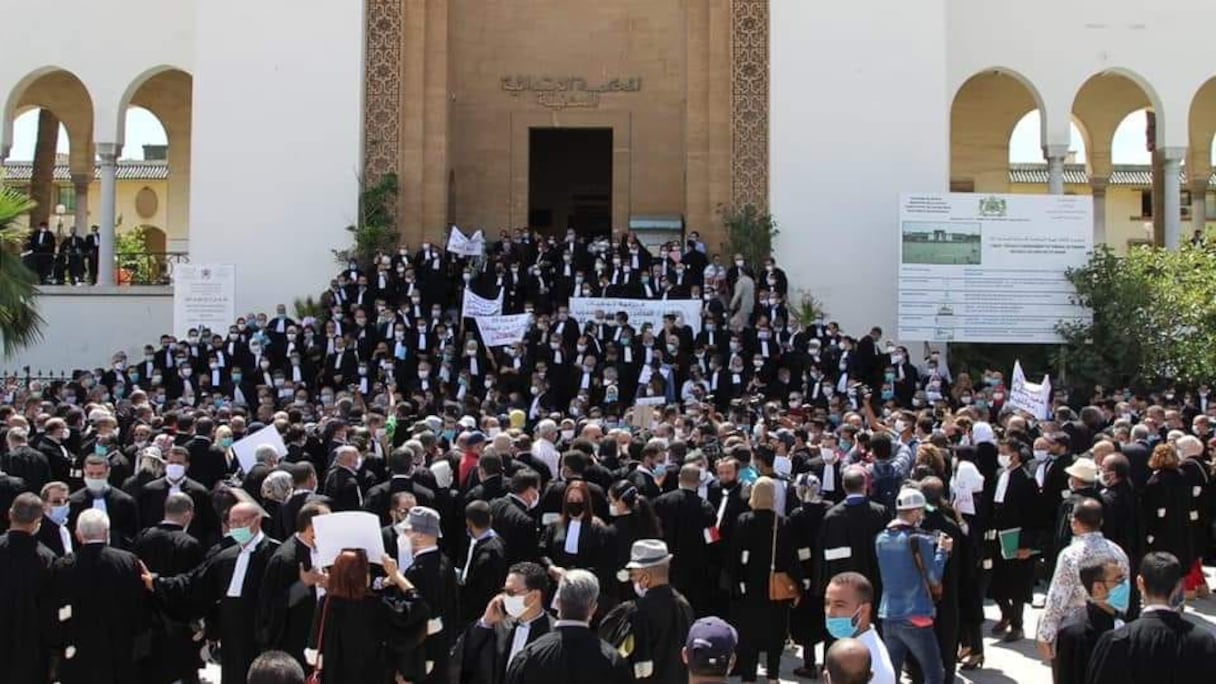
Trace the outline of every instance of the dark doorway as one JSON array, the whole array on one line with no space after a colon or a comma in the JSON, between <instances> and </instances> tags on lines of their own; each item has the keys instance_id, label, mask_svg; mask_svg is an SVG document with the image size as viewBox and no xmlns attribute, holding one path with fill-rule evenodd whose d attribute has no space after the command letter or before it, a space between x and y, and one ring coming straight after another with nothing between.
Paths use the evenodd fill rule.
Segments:
<instances>
[{"instance_id":1,"label":"dark doorway","mask_svg":"<svg viewBox=\"0 0 1216 684\"><path fill-rule=\"evenodd\" d=\"M564 234L565 228L572 227L582 236L610 235L612 221L612 151L613 141L611 128L532 128L529 139L529 227L550 234Z\"/></svg>"}]
</instances>

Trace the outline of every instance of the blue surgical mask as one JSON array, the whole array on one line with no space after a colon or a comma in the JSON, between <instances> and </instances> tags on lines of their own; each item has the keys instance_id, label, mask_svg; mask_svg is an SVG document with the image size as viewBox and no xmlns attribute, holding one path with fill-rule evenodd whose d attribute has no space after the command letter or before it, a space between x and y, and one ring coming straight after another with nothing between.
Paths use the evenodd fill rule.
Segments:
<instances>
[{"instance_id":1,"label":"blue surgical mask","mask_svg":"<svg viewBox=\"0 0 1216 684\"><path fill-rule=\"evenodd\" d=\"M58 525L62 525L65 524L68 518L70 506L67 504L52 507L48 516L52 521Z\"/></svg>"},{"instance_id":2,"label":"blue surgical mask","mask_svg":"<svg viewBox=\"0 0 1216 684\"><path fill-rule=\"evenodd\" d=\"M1107 603L1117 612L1121 614L1126 614L1129 606L1130 598L1130 580L1126 578L1123 581L1110 591L1107 597Z\"/></svg>"},{"instance_id":3,"label":"blue surgical mask","mask_svg":"<svg viewBox=\"0 0 1216 684\"><path fill-rule=\"evenodd\" d=\"M827 631L836 640L855 637L857 630L856 618L857 616L856 612L854 615L841 617L826 617L825 623Z\"/></svg>"},{"instance_id":4,"label":"blue surgical mask","mask_svg":"<svg viewBox=\"0 0 1216 684\"><path fill-rule=\"evenodd\" d=\"M94 448L94 454L103 456L108 453L107 446L100 444L96 444Z\"/></svg>"},{"instance_id":5,"label":"blue surgical mask","mask_svg":"<svg viewBox=\"0 0 1216 684\"><path fill-rule=\"evenodd\" d=\"M229 534L239 546L244 546L250 542L253 538L254 534L251 527L238 527L229 529Z\"/></svg>"}]
</instances>

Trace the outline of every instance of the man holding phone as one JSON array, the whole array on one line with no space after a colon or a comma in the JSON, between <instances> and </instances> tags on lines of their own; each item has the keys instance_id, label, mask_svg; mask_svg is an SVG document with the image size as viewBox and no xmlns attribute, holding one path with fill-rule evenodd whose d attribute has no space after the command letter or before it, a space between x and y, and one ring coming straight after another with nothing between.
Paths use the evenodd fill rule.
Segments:
<instances>
[{"instance_id":1,"label":"man holding phone","mask_svg":"<svg viewBox=\"0 0 1216 684\"><path fill-rule=\"evenodd\" d=\"M549 582L546 571L536 563L522 562L514 565L509 569L502 592L489 601L481 618L465 630L463 638L463 651L453 659L462 668L458 680L462 684L501 684L511 661L525 646L553 630L555 619L544 610L544 594Z\"/></svg>"}]
</instances>

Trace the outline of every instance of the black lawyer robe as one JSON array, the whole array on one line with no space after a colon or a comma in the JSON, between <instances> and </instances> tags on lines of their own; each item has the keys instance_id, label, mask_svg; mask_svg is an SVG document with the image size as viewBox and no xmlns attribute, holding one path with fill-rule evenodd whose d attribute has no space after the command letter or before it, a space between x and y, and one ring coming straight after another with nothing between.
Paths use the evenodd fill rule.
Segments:
<instances>
[{"instance_id":1,"label":"black lawyer robe","mask_svg":"<svg viewBox=\"0 0 1216 684\"><path fill-rule=\"evenodd\" d=\"M303 667L307 668L304 652L312 626L318 599L316 588L307 586L300 580L300 567L312 570L311 549L294 534L280 545L268 563L261 590L265 596L259 620L265 633L267 647L283 651L293 656Z\"/></svg>"},{"instance_id":2,"label":"black lawyer robe","mask_svg":"<svg viewBox=\"0 0 1216 684\"><path fill-rule=\"evenodd\" d=\"M437 549L419 553L419 549L413 549L414 556L413 564L402 573L415 587L432 615L428 620L427 633L422 649L425 656L424 675L408 681L434 684L447 684L450 648L455 639L455 622L459 615L459 595L455 572L449 560Z\"/></svg>"},{"instance_id":3,"label":"black lawyer robe","mask_svg":"<svg viewBox=\"0 0 1216 684\"><path fill-rule=\"evenodd\" d=\"M602 640L589 628L579 625L563 625L529 644L511 663L508 669L505 684L532 684L538 682L577 682L581 684L626 684L634 680L630 667L615 649Z\"/></svg>"},{"instance_id":4,"label":"black lawyer robe","mask_svg":"<svg viewBox=\"0 0 1216 684\"><path fill-rule=\"evenodd\" d=\"M1090 659L1086 684L1182 684L1210 681L1212 664L1216 659L1216 637L1205 627L1192 622L1172 610L1153 609L1144 611L1139 619L1103 635L1099 640Z\"/></svg>"},{"instance_id":5,"label":"black lawyer robe","mask_svg":"<svg viewBox=\"0 0 1216 684\"><path fill-rule=\"evenodd\" d=\"M98 683L138 682L136 662L149 654L150 601L140 576L139 561L134 554L99 543L90 543L56 561L52 586L55 642L60 654L58 681L68 684L79 682Z\"/></svg>"},{"instance_id":6,"label":"black lawyer robe","mask_svg":"<svg viewBox=\"0 0 1216 684\"><path fill-rule=\"evenodd\" d=\"M1101 636L1115 628L1115 617L1089 601L1084 612L1073 616L1064 621L1057 633L1055 645L1056 656L1052 663L1055 684L1085 684L1090 658Z\"/></svg>"},{"instance_id":7,"label":"black lawyer robe","mask_svg":"<svg viewBox=\"0 0 1216 684\"><path fill-rule=\"evenodd\" d=\"M509 663L507 662L519 622L508 617L490 627L485 627L475 622L465 630L455 657L460 667L459 675L452 678L459 684L503 684ZM555 618L543 612L529 625L525 646L554 630Z\"/></svg>"},{"instance_id":8,"label":"black lawyer robe","mask_svg":"<svg viewBox=\"0 0 1216 684\"><path fill-rule=\"evenodd\" d=\"M394 586L379 593L371 593L358 600L340 599L327 595L320 602L308 641L308 648L319 650L323 684L346 684L351 683L392 684L399 673L405 681L423 681L419 666L421 645L430 613L416 591L401 595Z\"/></svg>"},{"instance_id":9,"label":"black lawyer robe","mask_svg":"<svg viewBox=\"0 0 1216 684\"><path fill-rule=\"evenodd\" d=\"M141 665L140 670L143 682L170 682L196 675L201 663L198 644L193 640L194 629L188 620L181 616L174 616L163 610L154 610L152 617L155 625L152 635L151 654ZM152 573L168 575L182 574L194 569L204 561L205 548L178 524L166 521L142 531L135 540L134 552Z\"/></svg>"},{"instance_id":10,"label":"black lawyer robe","mask_svg":"<svg viewBox=\"0 0 1216 684\"><path fill-rule=\"evenodd\" d=\"M47 682L47 667L50 645L50 632L53 609L53 598L51 593L52 569L56 556L28 533L11 530L0 537L0 659L5 677L14 682Z\"/></svg>"},{"instance_id":11,"label":"black lawyer robe","mask_svg":"<svg viewBox=\"0 0 1216 684\"><path fill-rule=\"evenodd\" d=\"M218 621L215 626L222 641L222 678L226 681L243 682L250 665L260 652L263 639L258 629L259 602L264 598L261 591L264 574L269 561L279 546L278 542L264 536L259 540L249 542L252 547L239 597L227 597L227 591L235 571L242 548L234 543L224 546L206 562L188 574L158 578L154 587L158 599L171 607L186 610L195 617L202 617L217 608Z\"/></svg>"},{"instance_id":12,"label":"black lawyer robe","mask_svg":"<svg viewBox=\"0 0 1216 684\"><path fill-rule=\"evenodd\" d=\"M715 511L707 501L700 498L695 490L681 489L661 495L653 502L654 510L660 521L664 539L670 552L673 556L670 569L670 583L685 596L699 615L707 614L710 608L714 577L706 571L710 560L705 531L715 525Z\"/></svg>"}]
</instances>

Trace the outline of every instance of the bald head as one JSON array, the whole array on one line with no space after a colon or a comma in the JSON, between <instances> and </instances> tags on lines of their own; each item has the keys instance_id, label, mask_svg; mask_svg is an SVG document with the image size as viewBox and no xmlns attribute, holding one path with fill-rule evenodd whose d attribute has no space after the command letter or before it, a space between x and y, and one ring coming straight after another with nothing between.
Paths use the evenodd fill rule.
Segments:
<instances>
[{"instance_id":1,"label":"bald head","mask_svg":"<svg viewBox=\"0 0 1216 684\"><path fill-rule=\"evenodd\" d=\"M262 508L253 502L239 502L229 509L228 517L229 529L248 527L252 531L255 536L260 531L262 514Z\"/></svg>"},{"instance_id":2,"label":"bald head","mask_svg":"<svg viewBox=\"0 0 1216 684\"><path fill-rule=\"evenodd\" d=\"M837 640L828 650L825 660L825 668L830 684L865 684L871 680L871 657L868 648L860 641L850 638Z\"/></svg>"}]
</instances>

